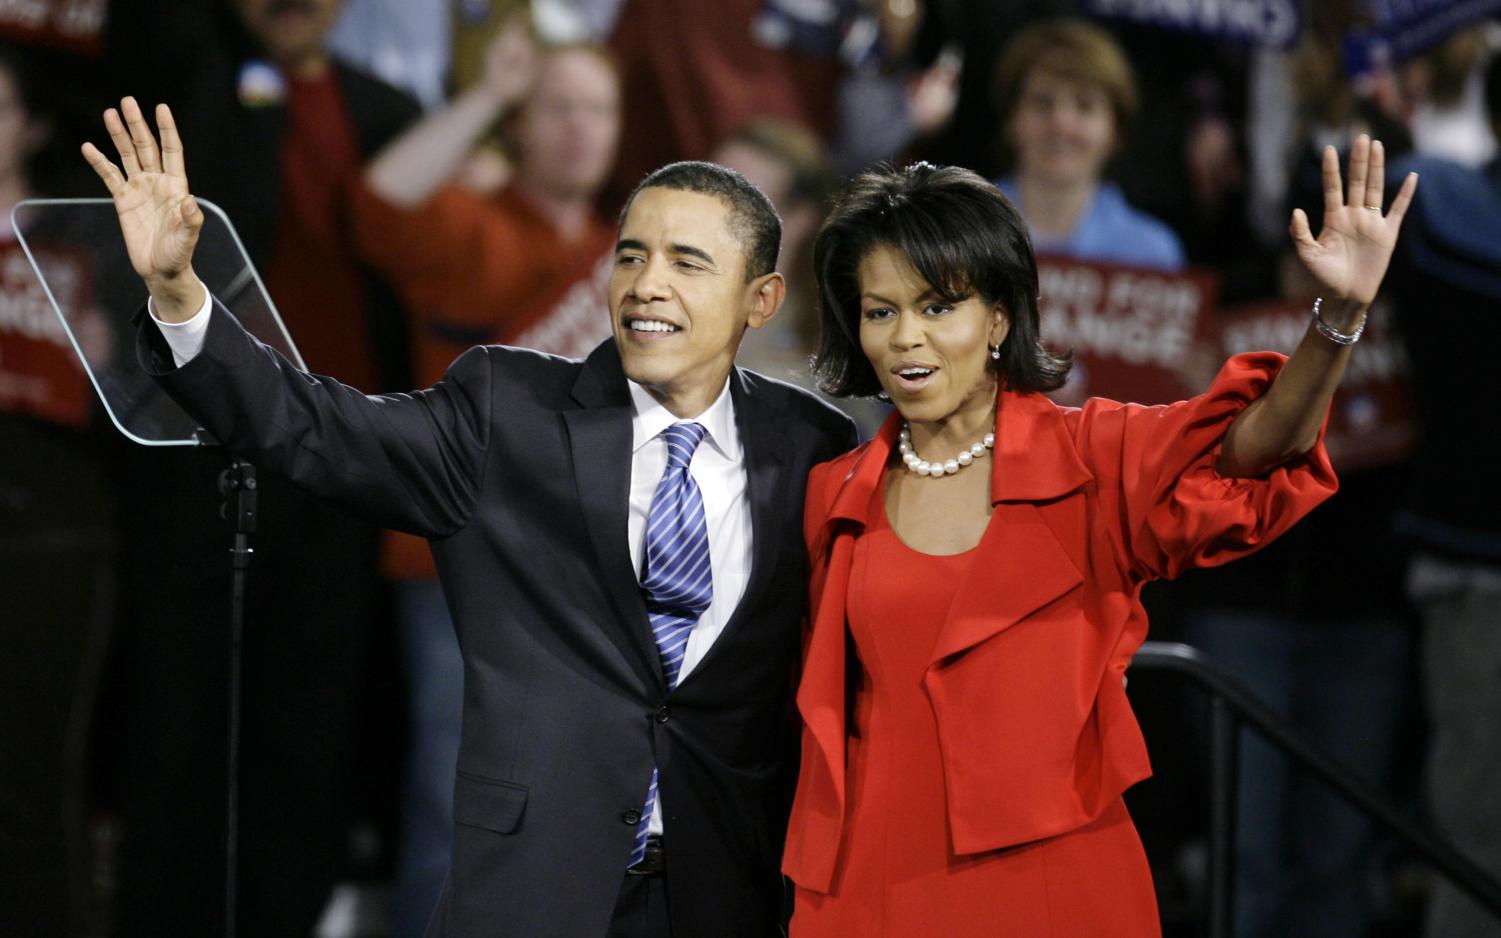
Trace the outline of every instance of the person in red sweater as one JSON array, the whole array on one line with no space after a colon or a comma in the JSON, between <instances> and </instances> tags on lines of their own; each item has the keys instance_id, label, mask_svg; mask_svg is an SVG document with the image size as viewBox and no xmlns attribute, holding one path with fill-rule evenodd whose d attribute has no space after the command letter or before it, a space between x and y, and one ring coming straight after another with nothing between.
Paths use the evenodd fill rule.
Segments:
<instances>
[{"instance_id":1,"label":"person in red sweater","mask_svg":"<svg viewBox=\"0 0 1501 938\"><path fill-rule=\"evenodd\" d=\"M614 160L620 127L619 85L613 65L603 50L580 44L539 50L515 21L492 42L482 80L379 152L352 190L354 233L363 258L387 274L413 312L419 384L435 383L458 355L477 343L504 343L580 358L610 336L606 289L613 262L614 230L596 215L592 203ZM396 935L420 935L443 882L449 855L453 778L459 741L462 683L460 654L428 546L419 538L392 532L386 541L385 570L397 582L399 627L410 692L410 747L405 782L395 907ZM475 191L454 181L480 138L500 119L514 164L509 181L493 195Z\"/></svg>"}]
</instances>

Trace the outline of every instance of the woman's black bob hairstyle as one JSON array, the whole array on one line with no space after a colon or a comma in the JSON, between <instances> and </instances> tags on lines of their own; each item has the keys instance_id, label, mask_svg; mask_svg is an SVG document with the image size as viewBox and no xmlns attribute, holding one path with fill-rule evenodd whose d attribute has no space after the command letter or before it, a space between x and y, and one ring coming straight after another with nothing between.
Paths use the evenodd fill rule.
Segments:
<instances>
[{"instance_id":1,"label":"woman's black bob hairstyle","mask_svg":"<svg viewBox=\"0 0 1501 938\"><path fill-rule=\"evenodd\" d=\"M918 274L948 303L976 296L988 305L1001 304L1011 325L999 358L988 363L1008 389L1021 392L1053 390L1063 385L1071 365L1071 355L1056 356L1043 347L1039 336L1038 273L1026 223L1002 192L970 170L921 162L899 170L886 167L856 176L834 207L815 239L814 261L820 296L821 336L813 367L823 391L838 397L877 395L882 386L860 347L858 266L865 254L881 245L903 252Z\"/></svg>"}]
</instances>

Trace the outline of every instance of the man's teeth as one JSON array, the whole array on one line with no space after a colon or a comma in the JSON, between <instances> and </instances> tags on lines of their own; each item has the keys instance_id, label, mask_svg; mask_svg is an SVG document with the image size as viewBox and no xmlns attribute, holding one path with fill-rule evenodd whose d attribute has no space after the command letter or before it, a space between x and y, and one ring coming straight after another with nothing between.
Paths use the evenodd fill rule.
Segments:
<instances>
[{"instance_id":1,"label":"man's teeth","mask_svg":"<svg viewBox=\"0 0 1501 938\"><path fill-rule=\"evenodd\" d=\"M667 322L647 320L632 320L629 325L633 331L650 332L677 332L679 328Z\"/></svg>"}]
</instances>

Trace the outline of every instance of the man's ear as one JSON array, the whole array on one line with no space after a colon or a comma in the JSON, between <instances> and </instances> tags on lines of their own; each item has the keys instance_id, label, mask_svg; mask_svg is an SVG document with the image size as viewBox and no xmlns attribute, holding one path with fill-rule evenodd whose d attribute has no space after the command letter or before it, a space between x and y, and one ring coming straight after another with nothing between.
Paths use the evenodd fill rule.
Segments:
<instances>
[{"instance_id":1,"label":"man's ear","mask_svg":"<svg viewBox=\"0 0 1501 938\"><path fill-rule=\"evenodd\" d=\"M774 318L785 299L786 289L785 278L776 271L754 279L747 287L750 308L747 323L748 328L759 329Z\"/></svg>"}]
</instances>

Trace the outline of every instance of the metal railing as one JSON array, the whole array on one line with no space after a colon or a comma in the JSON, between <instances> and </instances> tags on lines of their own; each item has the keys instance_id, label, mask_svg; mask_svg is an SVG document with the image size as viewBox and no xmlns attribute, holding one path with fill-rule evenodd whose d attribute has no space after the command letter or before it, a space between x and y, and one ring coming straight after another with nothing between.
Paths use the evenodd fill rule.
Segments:
<instances>
[{"instance_id":1,"label":"metal railing","mask_svg":"<svg viewBox=\"0 0 1501 938\"><path fill-rule=\"evenodd\" d=\"M1421 857L1473 899L1501 917L1501 882L1459 853L1450 842L1395 808L1387 797L1310 743L1301 729L1271 709L1225 667L1189 645L1147 641L1136 654L1131 666L1132 671L1165 672L1183 677L1210 697L1210 790L1208 935L1212 938L1232 938L1233 881L1239 728L1244 723L1259 732L1266 740Z\"/></svg>"}]
</instances>

